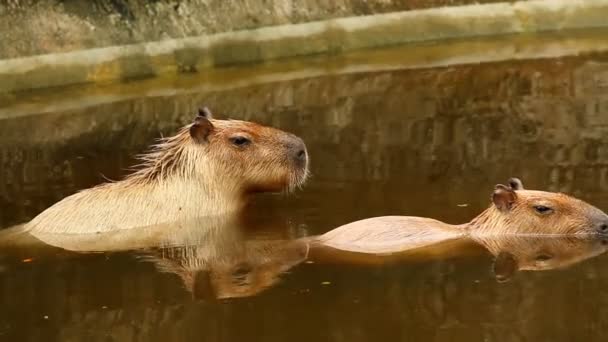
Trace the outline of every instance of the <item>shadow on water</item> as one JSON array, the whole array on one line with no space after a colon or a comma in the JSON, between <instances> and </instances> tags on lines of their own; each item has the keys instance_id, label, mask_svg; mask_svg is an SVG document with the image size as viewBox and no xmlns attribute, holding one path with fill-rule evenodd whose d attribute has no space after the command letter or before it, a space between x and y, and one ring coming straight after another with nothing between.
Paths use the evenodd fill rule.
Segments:
<instances>
[{"instance_id":1,"label":"shadow on water","mask_svg":"<svg viewBox=\"0 0 608 342\"><path fill-rule=\"evenodd\" d=\"M398 256L338 255L309 248L307 238L360 218L392 214L433 217L448 222L465 222L486 207L493 184L512 176L520 177L533 188L568 192L603 209L608 208L608 54L596 53L579 56L416 69L318 75L220 90L149 94L117 101L53 111L1 120L0 129L0 226L9 226L29 219L63 197L103 181L104 177L119 178L133 162L132 157L161 134L168 135L190 120L198 105L207 104L218 116L252 120L296 133L308 143L313 177L303 190L290 197L260 196L253 205L254 218L205 224L208 229L184 229L195 236L155 238L145 243L145 234L130 237L141 242L136 251L132 241L123 249L116 239L85 241L37 237L28 248L3 248L0 278L0 339L15 341L157 341L199 339L226 341L249 339L263 341L305 340L502 341L539 341L606 340L608 297L603 294L608 282L604 241L591 239L503 239L445 245L440 253L430 250ZM34 92L20 100L32 104L38 99ZM105 248L86 244L105 243Z\"/></svg>"}]
</instances>

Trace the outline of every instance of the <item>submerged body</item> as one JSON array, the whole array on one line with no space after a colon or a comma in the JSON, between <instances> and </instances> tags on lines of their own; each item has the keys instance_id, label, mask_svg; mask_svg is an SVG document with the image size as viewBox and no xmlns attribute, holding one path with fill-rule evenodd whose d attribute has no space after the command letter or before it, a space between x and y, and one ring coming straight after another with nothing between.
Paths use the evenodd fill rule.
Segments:
<instances>
[{"instance_id":1,"label":"submerged body","mask_svg":"<svg viewBox=\"0 0 608 342\"><path fill-rule=\"evenodd\" d=\"M143 163L140 169L123 180L87 189L66 198L47 209L25 225L28 230L67 234L98 233L160 224L167 222L203 216L216 215L237 211L244 206L250 194L257 192L273 192L288 191L301 185L307 176L308 158L305 146L301 139L283 131L249 122L232 120L214 120L207 109L202 109L193 123L181 129L175 136L164 139L148 153L142 156Z\"/></svg>"},{"instance_id":2,"label":"submerged body","mask_svg":"<svg viewBox=\"0 0 608 342\"><path fill-rule=\"evenodd\" d=\"M510 179L509 186L497 185L492 195L492 205L470 222L459 225L453 225L428 218L400 216L377 217L346 224L318 237L316 241L319 245L345 251L376 254L385 254L398 253L433 245L445 241L464 238L476 240L491 236L516 235L541 235L572 236L608 234L608 215L597 208L583 201L560 193L526 190L518 179Z\"/></svg>"},{"instance_id":3,"label":"submerged body","mask_svg":"<svg viewBox=\"0 0 608 342\"><path fill-rule=\"evenodd\" d=\"M386 216L366 219L344 225L326 233L317 238L317 242L332 248L354 252L381 254L387 254L419 248L452 239L462 238L466 235L465 230L456 228L446 223L436 220L427 218L403 216Z\"/></svg>"}]
</instances>

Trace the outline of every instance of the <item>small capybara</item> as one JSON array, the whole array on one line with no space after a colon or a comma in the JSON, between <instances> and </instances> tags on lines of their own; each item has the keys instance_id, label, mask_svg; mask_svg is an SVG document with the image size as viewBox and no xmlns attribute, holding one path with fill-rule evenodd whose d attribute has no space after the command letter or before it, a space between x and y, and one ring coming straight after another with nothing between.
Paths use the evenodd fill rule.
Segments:
<instances>
[{"instance_id":1,"label":"small capybara","mask_svg":"<svg viewBox=\"0 0 608 342\"><path fill-rule=\"evenodd\" d=\"M608 216L597 208L583 201L561 193L525 190L520 180L512 177L507 186L500 184L495 187L491 197L492 205L467 224L453 225L428 218L401 216L390 216L365 219L341 226L316 238L315 243L319 245L352 252L383 254L397 253L435 244L449 240L467 237L472 238L496 235L589 235L608 234Z\"/></svg>"},{"instance_id":2,"label":"small capybara","mask_svg":"<svg viewBox=\"0 0 608 342\"><path fill-rule=\"evenodd\" d=\"M182 128L176 135L164 139L141 157L142 163L137 171L120 181L107 183L76 193L51 206L25 225L25 230L42 231L48 233L71 234L98 233L144 226L151 226L191 217L217 215L234 212L243 207L252 193L289 191L303 184L308 175L308 156L304 142L298 137L280 130L245 121L213 119L209 109L200 109L193 123Z\"/></svg>"}]
</instances>

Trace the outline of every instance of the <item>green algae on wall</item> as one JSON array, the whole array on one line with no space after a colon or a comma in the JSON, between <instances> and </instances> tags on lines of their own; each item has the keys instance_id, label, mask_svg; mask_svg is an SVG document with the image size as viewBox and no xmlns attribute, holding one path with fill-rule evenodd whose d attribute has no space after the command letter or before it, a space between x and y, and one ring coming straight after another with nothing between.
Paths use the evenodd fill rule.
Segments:
<instances>
[{"instance_id":1,"label":"green algae on wall","mask_svg":"<svg viewBox=\"0 0 608 342\"><path fill-rule=\"evenodd\" d=\"M177 39L240 30L248 30L268 26L303 23L342 17L368 15L435 7L497 2L498 0L280 0L191 0L187 1L117 0L50 0L46 1L26 0L0 1L0 59L13 58L119 45L134 44L171 39Z\"/></svg>"},{"instance_id":2,"label":"green algae on wall","mask_svg":"<svg viewBox=\"0 0 608 342\"><path fill-rule=\"evenodd\" d=\"M607 26L608 0L589 0L582 2L566 0L553 0L446 7L316 21L302 24L291 24L154 42L101 48L5 60L0 60L0 93L24 89L49 87L80 83L130 79L197 71L211 66L215 67L246 63L254 63L283 58L329 53L339 53L360 49L447 39L502 35Z\"/></svg>"}]
</instances>

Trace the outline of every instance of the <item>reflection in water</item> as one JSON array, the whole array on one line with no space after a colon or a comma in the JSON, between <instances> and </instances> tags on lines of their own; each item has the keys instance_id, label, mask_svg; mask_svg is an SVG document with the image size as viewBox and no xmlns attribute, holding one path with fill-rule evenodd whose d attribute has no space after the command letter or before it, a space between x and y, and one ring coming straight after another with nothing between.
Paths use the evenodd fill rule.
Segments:
<instances>
[{"instance_id":1,"label":"reflection in water","mask_svg":"<svg viewBox=\"0 0 608 342\"><path fill-rule=\"evenodd\" d=\"M604 237L550 237L512 236L490 237L479 236L474 239L496 257L494 271L499 281L508 280L517 270L542 271L567 267L604 253L608 248L608 239Z\"/></svg>"},{"instance_id":2,"label":"reflection in water","mask_svg":"<svg viewBox=\"0 0 608 342\"><path fill-rule=\"evenodd\" d=\"M280 275L306 259L308 248L307 241L261 241L251 240L229 249L222 249L215 255L209 255L216 247L210 248L210 244L165 249L158 251L145 253L145 260L152 262L159 271L177 274L182 280L187 290L191 292L196 299L245 297L255 295L277 283Z\"/></svg>"},{"instance_id":3,"label":"reflection in water","mask_svg":"<svg viewBox=\"0 0 608 342\"><path fill-rule=\"evenodd\" d=\"M486 235L461 236L415 247L405 246L402 251L379 254L338 250L318 243L317 237L287 238L248 238L245 232L253 227L244 227L243 216L217 216L178 221L166 224L94 234L61 234L17 229L5 232L0 241L5 257L16 252L21 256L26 250L29 256L38 260L56 258L58 250L90 253L128 251L138 260L153 264L157 271L177 275L194 298L206 300L253 296L276 284L282 274L307 260L314 260L316 264L375 265L418 263L479 255L484 249L495 257L494 271L499 281L507 280L518 270L542 271L567 267L604 253L608 248L608 239L603 236L564 236ZM282 227L265 227L274 231Z\"/></svg>"},{"instance_id":4,"label":"reflection in water","mask_svg":"<svg viewBox=\"0 0 608 342\"><path fill-rule=\"evenodd\" d=\"M423 244L415 243L402 245L402 250L394 250L389 254L385 253L377 254L368 252L343 250L333 248L325 245L322 240L312 243L311 257L318 262L323 262L378 265L390 263L417 262L433 260L443 260L481 254L484 250L495 257L494 270L498 280L502 281L507 280L518 270L541 271L564 268L602 254L608 249L608 237L603 235L572 235L568 236L560 235L531 235L499 234L482 234L456 237L450 236ZM419 231L419 227L408 227L415 232ZM360 239L365 240L365 236Z\"/></svg>"},{"instance_id":5,"label":"reflection in water","mask_svg":"<svg viewBox=\"0 0 608 342\"><path fill-rule=\"evenodd\" d=\"M266 230L252 227L250 220L235 225L243 236L225 252L215 251L218 263L213 267L204 242L176 244L167 246L141 244L137 250L97 253L67 252L92 247L91 242L46 241L59 247L32 248L0 249L0 341L177 341L181 340L238 341L245 339L264 341L359 341L382 340L441 341L539 341L608 340L606 254L555 272L519 272L516 276L502 270L523 269L536 254L536 265L556 265L590 257L602 249L594 242L559 243L541 252L514 252L507 241L492 243L504 247L494 250L490 243L452 245L436 254L372 261L373 267L363 266L372 256L320 256L311 250L312 264L306 262L298 238L319 234L360 218L387 215L416 215L463 223L488 206L488 190L498 181L517 174L532 188L562 191L608 209L608 110L606 94L608 75L607 54L414 70L398 70L322 76L207 92L142 93L142 97L56 112L51 102L43 110L50 113L3 120L0 126L0 227L25 222L55 202L79 190L122 175L152 139L186 124L199 104L204 103L229 117L260 122L296 133L306 141L311 158L312 181L292 198L272 196L257 199L253 210L271 217L282 215L290 223ZM214 282L238 283L249 270L259 269L261 278L247 279L253 286L242 293ZM187 278L201 281L190 293L179 274L159 272L158 260L164 260L170 265L162 270L189 269ZM280 283L261 292L263 284L291 267ZM204 272L196 272L185 260L207 259ZM206 300L213 297L254 294L258 295L223 301ZM505 276L510 282L497 283L492 269ZM520 246L543 247L545 242L516 243ZM37 102L37 93L28 93L22 101ZM487 247L493 256L479 257ZM498 268L495 259L508 261ZM121 244L107 237L107 244ZM237 267L248 259L248 267Z\"/></svg>"},{"instance_id":6,"label":"reflection in water","mask_svg":"<svg viewBox=\"0 0 608 342\"><path fill-rule=\"evenodd\" d=\"M196 298L224 298L252 296L277 283L280 275L306 259L309 248L308 239L268 238L247 238L242 215L229 216L201 217L158 225L91 234L67 234L18 228L6 231L0 242L7 254L7 248L22 255L24 249L29 251L28 258L50 258L49 246L53 252L57 247L67 251L82 252L106 252L129 251L138 259L153 264L157 270L179 276L187 289ZM264 226L265 230L275 231L281 227Z\"/></svg>"},{"instance_id":7,"label":"reflection in water","mask_svg":"<svg viewBox=\"0 0 608 342\"><path fill-rule=\"evenodd\" d=\"M38 245L22 236L17 241L28 241L29 256L35 260L35 265L7 264L8 247L3 240L4 267L11 268L11 276L3 278L2 285L7 312L0 313L0 322L10 322L16 317L22 317L18 324L3 332L13 340L26 340L24 336L42 336L46 328L57 329L57 340L80 340L85 337L96 340L139 341L181 340L186 337L220 341L238 339L234 329L244 329L254 322L280 325L273 337L266 339L263 331L253 330L262 340L282 341L294 331L324 328L328 333L343 334L356 341L368 341L373 335L367 324L380 324L383 316L386 337L395 337L399 331L394 324L403 325L418 339L453 333L464 339L499 334L494 328L508 324L500 311L488 311L483 304L489 300L509 311L515 299L534 298L534 302L522 303L528 312L525 317L534 317L546 296L542 289L549 289L555 277L529 277L526 282L511 282L515 287L498 290L492 286L490 267L480 255L480 246L493 254L492 267L499 281L509 280L517 270L549 270L569 266L605 252L608 247L605 241L598 238L502 236L490 236L426 250L419 253L390 256L318 254L320 250L310 249L313 265L302 264L308 257L308 239L271 238L268 232L262 234L266 239L246 237L246 230L238 218L223 218L176 222L173 226L151 227L102 235L98 240L85 236L57 237L50 234L37 235ZM283 277L286 282L270 294L244 302L216 302L215 299L253 296L274 285L282 274L291 269L292 274ZM68 258L57 258L57 247L78 251L116 251L138 247L124 255L118 253L61 255ZM481 320L464 311L459 297L468 303L465 307L483 310L486 314ZM51 320L32 332L24 327L36 323L38 315ZM574 269L566 275L584 282L585 276ZM534 332L531 325L505 335ZM306 314L306 326L297 326L284 320L303 320ZM175 290L177 283L188 292L188 297ZM393 316L411 310L418 312L412 316ZM26 298L27 308L16 303L17 298ZM488 321L498 325L491 329L480 324ZM375 267L352 268L357 265L369 265L371 258ZM313 336L305 334L294 340L303 341ZM11 235L13 249L17 237ZM385 312L368 316L365 312ZM353 324L360 333L351 331Z\"/></svg>"}]
</instances>

